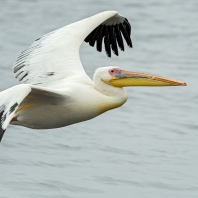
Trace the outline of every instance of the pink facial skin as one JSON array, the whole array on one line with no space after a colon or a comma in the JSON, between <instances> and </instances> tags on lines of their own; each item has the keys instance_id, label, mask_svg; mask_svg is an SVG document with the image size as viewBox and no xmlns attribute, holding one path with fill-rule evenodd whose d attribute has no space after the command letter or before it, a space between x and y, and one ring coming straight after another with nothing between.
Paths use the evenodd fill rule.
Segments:
<instances>
[{"instance_id":1,"label":"pink facial skin","mask_svg":"<svg viewBox=\"0 0 198 198\"><path fill-rule=\"evenodd\" d=\"M111 76L114 76L120 74L121 70L120 68L113 68L108 71Z\"/></svg>"}]
</instances>

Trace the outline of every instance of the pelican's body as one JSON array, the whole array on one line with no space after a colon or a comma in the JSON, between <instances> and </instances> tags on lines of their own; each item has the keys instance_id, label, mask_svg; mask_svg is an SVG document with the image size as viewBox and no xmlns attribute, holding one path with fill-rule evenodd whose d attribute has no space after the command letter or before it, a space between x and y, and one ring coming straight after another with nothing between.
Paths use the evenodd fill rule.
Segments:
<instances>
[{"instance_id":1,"label":"pelican's body","mask_svg":"<svg viewBox=\"0 0 198 198\"><path fill-rule=\"evenodd\" d=\"M46 129L63 127L69 125L91 119L97 116L106 111L120 106L124 104L127 99L127 95L126 91L122 88L118 88L112 87L103 83L102 81L97 79L98 75L93 83L87 76L87 80L82 81L74 83L66 80L62 85L58 84L53 86L54 89L59 90L61 95L56 102L49 95L47 98L41 96L38 101L34 94L29 94L23 101L20 105L14 116L14 118L11 124L19 125L31 128L38 129ZM68 88L64 88L66 84Z\"/></svg>"},{"instance_id":2,"label":"pelican's body","mask_svg":"<svg viewBox=\"0 0 198 198\"><path fill-rule=\"evenodd\" d=\"M15 63L13 68L16 78L23 84L12 87L0 93L0 142L9 123L36 129L48 129L61 127L91 119L111 109L116 108L124 104L127 100L127 93L123 87L128 86L167 86L186 85L185 83L156 76L134 72L126 71L116 66L102 67L97 69L94 75L93 82L86 74L81 63L79 55L79 48L84 40L94 47L95 41L98 52L102 50L102 42L104 37L105 50L108 56L111 57L111 50L118 56L118 46L124 52L124 46L122 36L123 35L129 47L133 46L130 38L131 28L127 19L114 11L106 11L59 29L44 36L36 40L20 54Z\"/></svg>"}]
</instances>

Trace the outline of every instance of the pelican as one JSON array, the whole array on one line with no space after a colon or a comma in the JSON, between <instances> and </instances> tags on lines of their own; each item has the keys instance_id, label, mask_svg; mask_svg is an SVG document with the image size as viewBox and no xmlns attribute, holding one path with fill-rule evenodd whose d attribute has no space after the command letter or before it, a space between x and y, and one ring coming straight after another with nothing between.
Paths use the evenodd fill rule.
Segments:
<instances>
[{"instance_id":1,"label":"pelican","mask_svg":"<svg viewBox=\"0 0 198 198\"><path fill-rule=\"evenodd\" d=\"M111 58L111 49L115 55L118 55L118 47L124 52L124 46L123 37L128 46L132 48L131 33L131 28L130 24L126 18L115 11L105 11L80 21L74 23L49 33L36 40L24 50L20 54L14 63L13 70L16 79L22 83L0 92L0 141L1 141L5 131L9 124L18 125L35 129L49 129L62 127L91 119L107 111L122 106L127 100L127 93L123 87L130 86L186 86L185 82L170 79L158 76L130 71L126 71L118 66L110 66L98 68L95 73L92 81L85 72L81 63L79 53L79 49L83 41L87 42L92 47L96 44L97 51L101 52L104 37L104 46L107 56Z\"/></svg>"}]
</instances>

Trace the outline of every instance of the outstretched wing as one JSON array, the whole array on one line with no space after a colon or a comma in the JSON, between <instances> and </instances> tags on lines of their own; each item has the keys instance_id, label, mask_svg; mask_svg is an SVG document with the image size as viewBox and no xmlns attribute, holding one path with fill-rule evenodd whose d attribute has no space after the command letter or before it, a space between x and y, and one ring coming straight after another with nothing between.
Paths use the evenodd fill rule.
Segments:
<instances>
[{"instance_id":1,"label":"outstretched wing","mask_svg":"<svg viewBox=\"0 0 198 198\"><path fill-rule=\"evenodd\" d=\"M121 50L124 51L124 45L122 35L123 35L125 40L126 40L128 46L132 48L132 42L130 37L131 33L131 26L127 19L119 14L118 14L113 17L105 21L100 25L93 30L85 39L85 42L89 43L89 45L93 47L96 42L96 47L97 51L101 52L102 50L102 45L103 39L104 37L105 50L108 57L111 57L111 48L113 52L113 53L118 56L118 49L117 44Z\"/></svg>"},{"instance_id":2,"label":"outstretched wing","mask_svg":"<svg viewBox=\"0 0 198 198\"><path fill-rule=\"evenodd\" d=\"M84 78L88 78L82 66L79 55L79 49L82 43L86 39L92 46L95 40L97 40L97 48L99 52L101 49L101 39L105 34L105 43L106 49L108 56L110 53L110 44L117 55L116 44L116 40L123 51L124 49L122 38L120 32L121 31L127 41L128 45L132 46L131 42L129 38L130 32L130 27L125 18L119 15L114 11L106 11L83 20L64 27L50 33L36 40L19 55L13 67L16 79L20 82L42 86L48 86L68 77L71 77L77 74L83 76ZM93 32L92 31L96 28L98 29ZM102 31L102 34L99 33Z\"/></svg>"},{"instance_id":3,"label":"outstretched wing","mask_svg":"<svg viewBox=\"0 0 198 198\"><path fill-rule=\"evenodd\" d=\"M65 88L64 91L61 89L56 89L56 90L48 88L42 87L26 84L22 84L10 88L4 91L0 92L0 143L2 139L5 131L11 121L17 114L18 109L23 108L23 106L27 105L30 100L34 101L35 103L39 103L38 102L42 105L50 102L54 104L58 104L65 103L67 97L65 94Z\"/></svg>"},{"instance_id":4,"label":"outstretched wing","mask_svg":"<svg viewBox=\"0 0 198 198\"><path fill-rule=\"evenodd\" d=\"M25 85L18 85L14 87L13 87L2 92L0 92L0 143L6 129L13 117L15 112L22 101L26 96L30 93L31 89L29 86Z\"/></svg>"}]
</instances>

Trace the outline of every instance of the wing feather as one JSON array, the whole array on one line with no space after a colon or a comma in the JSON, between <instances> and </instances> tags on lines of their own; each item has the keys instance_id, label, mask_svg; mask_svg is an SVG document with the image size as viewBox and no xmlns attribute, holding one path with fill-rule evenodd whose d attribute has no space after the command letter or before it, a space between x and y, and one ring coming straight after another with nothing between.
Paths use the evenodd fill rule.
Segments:
<instances>
[{"instance_id":1,"label":"wing feather","mask_svg":"<svg viewBox=\"0 0 198 198\"><path fill-rule=\"evenodd\" d=\"M28 85L18 85L14 87L13 87L2 92L0 92L0 143L6 129L14 115L15 112L22 101L26 96L30 93L31 89Z\"/></svg>"},{"instance_id":2,"label":"wing feather","mask_svg":"<svg viewBox=\"0 0 198 198\"><path fill-rule=\"evenodd\" d=\"M115 33L115 28L112 26L110 26L110 31L111 43L112 43L111 47L113 52L114 52L114 54L118 56L118 50L116 42Z\"/></svg>"},{"instance_id":3,"label":"wing feather","mask_svg":"<svg viewBox=\"0 0 198 198\"><path fill-rule=\"evenodd\" d=\"M88 42L92 46L96 45L97 51L102 52L102 42L104 37L105 48L107 55L111 58L111 48L115 54L118 55L117 42L119 47L124 50L121 34L118 25L123 25L124 24L122 32L126 41L129 46L132 46L130 35L130 29L126 19L114 11L106 11L93 16L78 22L69 25L47 34L37 39L20 54L14 64L13 70L18 81L30 84L44 86L50 86L72 76L80 75L87 79L88 77L85 72L81 63L79 53L79 49L83 41Z\"/></svg>"},{"instance_id":4,"label":"wing feather","mask_svg":"<svg viewBox=\"0 0 198 198\"><path fill-rule=\"evenodd\" d=\"M119 25L116 25L115 27L116 39L118 43L118 45L122 52L123 50L124 52L124 45L121 33L120 32Z\"/></svg>"},{"instance_id":5,"label":"wing feather","mask_svg":"<svg viewBox=\"0 0 198 198\"><path fill-rule=\"evenodd\" d=\"M97 47L96 45L97 51L101 52L102 50L102 42L105 35L105 29L103 25L101 25L99 31L97 39Z\"/></svg>"},{"instance_id":6,"label":"wing feather","mask_svg":"<svg viewBox=\"0 0 198 198\"><path fill-rule=\"evenodd\" d=\"M97 47L96 45L97 51L101 52L102 50L101 45L102 47L101 42L103 37L105 37L104 41L106 53L108 57L111 57L111 48L114 53L114 54L118 56L117 42L119 47L123 52L124 50L124 45L122 37L122 34L129 47L132 47L132 42L130 37L131 33L131 26L127 19L124 17L118 14L116 14L116 15L110 18L105 21L91 32L85 39L85 42L89 43L89 45L93 47L95 43L96 40L98 44ZM104 28L106 33L102 34L97 30L101 30L99 29ZM111 47L108 46L110 45Z\"/></svg>"},{"instance_id":7,"label":"wing feather","mask_svg":"<svg viewBox=\"0 0 198 198\"><path fill-rule=\"evenodd\" d=\"M119 26L122 33L129 47L132 47L132 42L128 34L126 29L123 24L120 24Z\"/></svg>"},{"instance_id":8,"label":"wing feather","mask_svg":"<svg viewBox=\"0 0 198 198\"><path fill-rule=\"evenodd\" d=\"M106 29L106 33L104 41L105 45L105 50L108 57L111 57L111 52L110 43L109 34L109 30L107 29L109 29L107 25Z\"/></svg>"},{"instance_id":9,"label":"wing feather","mask_svg":"<svg viewBox=\"0 0 198 198\"><path fill-rule=\"evenodd\" d=\"M56 89L44 88L32 85L25 84L19 85L10 88L4 91L0 92L0 143L2 139L5 131L11 121L15 115L17 118L17 109L24 105L31 100L34 101L38 102L38 100L41 104L41 105L46 103L50 101L50 102L54 104L52 105L59 104L57 105L64 104L67 98L68 101L68 97L66 96L67 90L68 89Z\"/></svg>"}]
</instances>

